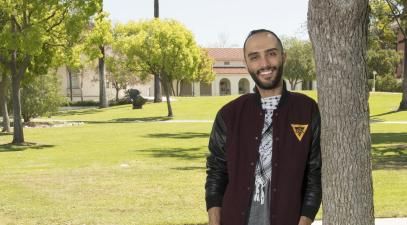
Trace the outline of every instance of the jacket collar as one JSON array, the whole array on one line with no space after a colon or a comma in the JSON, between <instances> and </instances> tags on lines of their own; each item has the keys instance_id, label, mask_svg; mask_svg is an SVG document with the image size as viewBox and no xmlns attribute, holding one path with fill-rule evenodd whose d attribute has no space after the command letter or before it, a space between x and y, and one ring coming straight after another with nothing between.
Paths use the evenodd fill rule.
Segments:
<instances>
[{"instance_id":1,"label":"jacket collar","mask_svg":"<svg viewBox=\"0 0 407 225\"><path fill-rule=\"evenodd\" d=\"M286 83L287 82L283 81L283 88L281 97L279 103L277 107L278 108L286 103L287 99L288 95L289 97L290 92L287 90ZM256 101L259 107L261 108L261 96L257 88L257 86L255 86L254 88L255 98L256 96Z\"/></svg>"}]
</instances>

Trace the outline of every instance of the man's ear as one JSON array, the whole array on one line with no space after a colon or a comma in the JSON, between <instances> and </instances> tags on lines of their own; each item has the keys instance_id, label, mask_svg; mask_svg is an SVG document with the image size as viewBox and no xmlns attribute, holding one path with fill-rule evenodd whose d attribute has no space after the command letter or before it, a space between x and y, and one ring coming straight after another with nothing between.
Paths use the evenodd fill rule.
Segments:
<instances>
[{"instance_id":1,"label":"man's ear","mask_svg":"<svg viewBox=\"0 0 407 225\"><path fill-rule=\"evenodd\" d=\"M283 52L282 58L283 60L283 64L285 61L287 56L286 52Z\"/></svg>"}]
</instances>

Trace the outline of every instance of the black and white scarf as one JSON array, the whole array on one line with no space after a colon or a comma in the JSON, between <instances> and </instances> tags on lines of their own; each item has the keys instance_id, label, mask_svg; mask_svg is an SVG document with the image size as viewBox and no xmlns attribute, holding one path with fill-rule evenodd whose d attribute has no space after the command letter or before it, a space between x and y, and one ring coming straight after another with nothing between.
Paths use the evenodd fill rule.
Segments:
<instances>
[{"instance_id":1,"label":"black and white scarf","mask_svg":"<svg viewBox=\"0 0 407 225\"><path fill-rule=\"evenodd\" d=\"M255 183L256 185L254 199L264 205L265 187L271 179L271 174L272 166L271 168L272 150L272 118L273 112L277 107L281 97L281 95L277 96L274 96L261 99L263 109L265 113L264 128L263 126L261 143L259 149L259 158L256 167L256 176Z\"/></svg>"}]
</instances>

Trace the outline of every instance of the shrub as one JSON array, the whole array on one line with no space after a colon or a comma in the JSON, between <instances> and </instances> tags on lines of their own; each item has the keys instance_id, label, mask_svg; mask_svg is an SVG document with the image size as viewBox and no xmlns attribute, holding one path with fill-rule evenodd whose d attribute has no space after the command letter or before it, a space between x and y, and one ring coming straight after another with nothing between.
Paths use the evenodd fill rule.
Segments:
<instances>
[{"instance_id":1,"label":"shrub","mask_svg":"<svg viewBox=\"0 0 407 225\"><path fill-rule=\"evenodd\" d=\"M126 98L129 98L131 100L133 107L133 109L141 109L143 105L147 102L147 99L145 99L140 95L140 91L136 89L130 89L126 91Z\"/></svg>"},{"instance_id":2,"label":"shrub","mask_svg":"<svg viewBox=\"0 0 407 225\"><path fill-rule=\"evenodd\" d=\"M99 102L97 101L89 100L84 101L70 102L69 102L65 105L68 106L99 106Z\"/></svg>"},{"instance_id":3,"label":"shrub","mask_svg":"<svg viewBox=\"0 0 407 225\"><path fill-rule=\"evenodd\" d=\"M29 122L31 118L34 118L40 116L49 116L58 111L58 107L65 103L65 98L61 97L59 93L59 85L57 77L55 74L47 74L45 75L40 75L33 77L28 81L27 81L22 84L21 95L21 105L22 115L24 119L24 122Z\"/></svg>"},{"instance_id":4,"label":"shrub","mask_svg":"<svg viewBox=\"0 0 407 225\"><path fill-rule=\"evenodd\" d=\"M384 76L378 76L376 82L376 91L391 92L400 92L402 91L401 82L398 82L396 78L392 75L388 74Z\"/></svg>"}]
</instances>

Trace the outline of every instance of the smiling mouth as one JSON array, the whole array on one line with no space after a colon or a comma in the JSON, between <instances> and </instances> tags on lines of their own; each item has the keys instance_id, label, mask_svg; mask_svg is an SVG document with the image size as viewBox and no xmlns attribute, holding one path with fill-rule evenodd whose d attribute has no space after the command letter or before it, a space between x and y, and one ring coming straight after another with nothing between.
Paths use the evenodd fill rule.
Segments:
<instances>
[{"instance_id":1,"label":"smiling mouth","mask_svg":"<svg viewBox=\"0 0 407 225\"><path fill-rule=\"evenodd\" d=\"M270 69L268 70L259 71L258 73L258 76L260 76L265 79L267 79L271 78L272 74L274 73L275 69Z\"/></svg>"}]
</instances>

